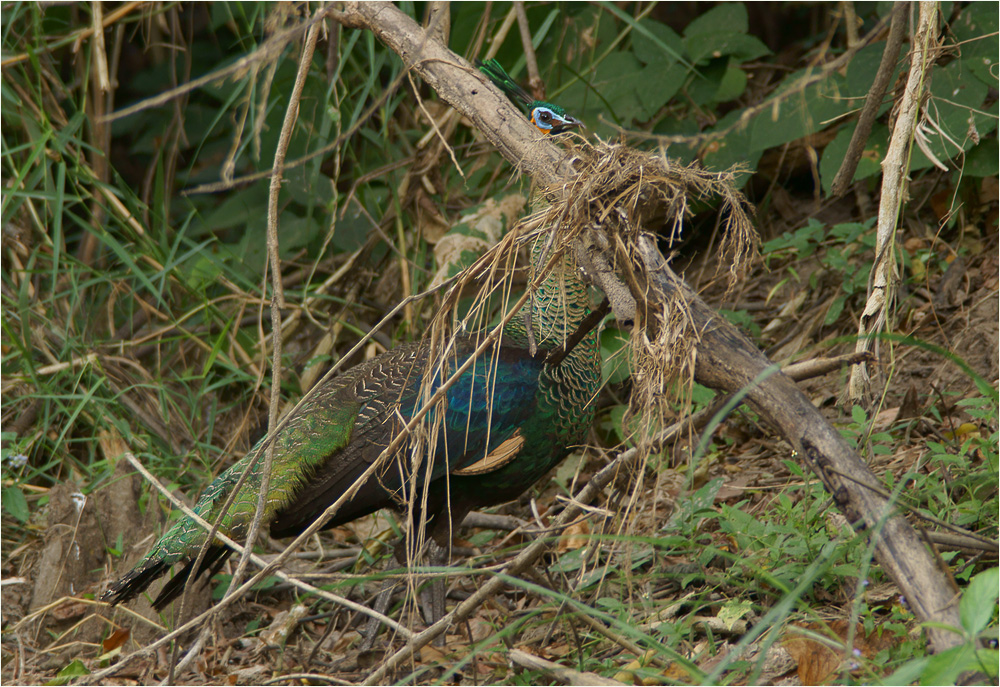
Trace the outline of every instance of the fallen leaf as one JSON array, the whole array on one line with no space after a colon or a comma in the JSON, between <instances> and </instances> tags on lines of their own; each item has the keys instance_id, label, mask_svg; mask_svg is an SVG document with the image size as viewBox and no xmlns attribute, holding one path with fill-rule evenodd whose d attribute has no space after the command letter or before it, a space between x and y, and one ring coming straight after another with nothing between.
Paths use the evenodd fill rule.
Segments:
<instances>
[{"instance_id":1,"label":"fallen leaf","mask_svg":"<svg viewBox=\"0 0 1000 687\"><path fill-rule=\"evenodd\" d=\"M946 430L942 433L946 438L963 440L970 437L978 438L980 436L978 424L970 423L962 423L955 431Z\"/></svg>"},{"instance_id":2,"label":"fallen leaf","mask_svg":"<svg viewBox=\"0 0 1000 687\"><path fill-rule=\"evenodd\" d=\"M803 685L818 685L823 684L835 673L842 659L831 649L824 644L807 636L795 634L786 636L782 643L784 647L796 662L799 679Z\"/></svg>"},{"instance_id":3,"label":"fallen leaf","mask_svg":"<svg viewBox=\"0 0 1000 687\"><path fill-rule=\"evenodd\" d=\"M130 630L123 628L115 631L105 639L102 642L102 648L104 652L108 652L120 647L127 641L130 635Z\"/></svg>"},{"instance_id":4,"label":"fallen leaf","mask_svg":"<svg viewBox=\"0 0 1000 687\"><path fill-rule=\"evenodd\" d=\"M589 521L582 520L566 528L557 545L557 553L564 553L571 550L579 549L586 546L589 540L590 528Z\"/></svg>"},{"instance_id":5,"label":"fallen leaf","mask_svg":"<svg viewBox=\"0 0 1000 687\"><path fill-rule=\"evenodd\" d=\"M542 657L550 659L564 657L572 653L573 649L569 644L563 643L557 644L550 644L541 651Z\"/></svg>"},{"instance_id":6,"label":"fallen leaf","mask_svg":"<svg viewBox=\"0 0 1000 687\"><path fill-rule=\"evenodd\" d=\"M447 654L440 649L431 645L426 645L420 648L420 662L426 662L443 663L448 658Z\"/></svg>"},{"instance_id":7,"label":"fallen leaf","mask_svg":"<svg viewBox=\"0 0 1000 687\"><path fill-rule=\"evenodd\" d=\"M817 685L826 683L834 673L841 669L845 650L831 648L828 644L812 637L820 634L829 638L831 634L845 645L848 639L848 623L843 620L836 620L826 624L816 623L808 625L797 625L813 636L792 630L782 641L783 646L797 662L799 679L803 685ZM871 659L880 651L888 647L892 641L886 636L881 637L866 634L862 625L857 623L852 642L852 651L858 658L863 657ZM848 669L854 670L855 666L849 664Z\"/></svg>"},{"instance_id":8,"label":"fallen leaf","mask_svg":"<svg viewBox=\"0 0 1000 687\"><path fill-rule=\"evenodd\" d=\"M898 418L900 414L900 407L892 407L883 410L876 415L872 422L873 431L884 430L893 424Z\"/></svg>"}]
</instances>

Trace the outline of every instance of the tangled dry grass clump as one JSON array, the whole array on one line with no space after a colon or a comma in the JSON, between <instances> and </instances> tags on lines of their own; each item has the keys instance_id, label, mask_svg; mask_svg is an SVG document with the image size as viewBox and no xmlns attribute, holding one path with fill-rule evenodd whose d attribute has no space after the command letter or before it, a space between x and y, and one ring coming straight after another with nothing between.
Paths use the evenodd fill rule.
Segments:
<instances>
[{"instance_id":1,"label":"tangled dry grass clump","mask_svg":"<svg viewBox=\"0 0 1000 687\"><path fill-rule=\"evenodd\" d=\"M603 257L612 271L623 278L635 303L634 326L631 337L631 363L634 383L629 414L643 420L636 425L636 442L644 445L662 424L666 404L679 396L686 406L694 379L694 353L699 334L689 316L683 287L661 294L648 273L661 265L651 264L650 256L659 261L659 250L648 250L656 243L646 232L653 231L667 238L659 243L669 251L682 236L684 226L697 202L719 199L721 242L717 269L728 266L728 282L730 290L750 270L758 255L759 237L752 221L753 208L737 188L738 167L720 173L710 172L696 163L681 165L669 159L664 152L641 151L624 145L600 142L595 146L578 147L578 176L557 195L555 189L544 190L550 202L541 219L542 224L563 227L567 242L583 236Z\"/></svg>"},{"instance_id":2,"label":"tangled dry grass clump","mask_svg":"<svg viewBox=\"0 0 1000 687\"><path fill-rule=\"evenodd\" d=\"M657 231L664 227L668 251L681 238L685 222L697 202L718 199L722 240L717 266L728 265L728 282L731 289L751 268L758 255L759 237L752 220L753 208L737 188L736 179L742 170L738 167L719 173L707 171L697 163L682 165L672 161L663 153L640 151L622 144L599 143L593 146L585 143L574 148L578 173L569 184L536 190L532 214L525 218L502 240L465 273L458 277L446 304L454 305L456 298L472 285L480 284L480 300L497 289L497 279L512 273L515 253L525 241L543 231L551 232L546 253L556 256L573 249L574 243L580 240L598 241L596 248L603 252L613 268L624 268L626 276L646 269L637 249L640 236L644 231ZM553 257L536 277L541 280L554 263Z\"/></svg>"},{"instance_id":3,"label":"tangled dry grass clump","mask_svg":"<svg viewBox=\"0 0 1000 687\"><path fill-rule=\"evenodd\" d=\"M629 352L633 383L625 423L640 454L637 465L644 466L657 443L655 437L667 424L673 402L689 410L695 374L695 359L699 333L690 314L686 293L680 282L670 293L663 293L649 273L663 266L649 260L662 261L656 243L670 250L681 237L694 205L702 201L719 199L721 236L719 269L728 264L728 289L749 272L758 254L759 237L752 221L753 208L734 184L739 168L715 174L695 163L683 165L670 160L664 152L642 151L623 145L600 142L596 146L579 148L578 176L549 207L544 222L566 226L570 235L587 236L587 241L601 253L609 268L623 279L636 305ZM635 470L634 479L623 515L637 508L645 469ZM658 241L643 232L656 231L666 239ZM634 519L626 516L619 520L626 529Z\"/></svg>"},{"instance_id":4,"label":"tangled dry grass clump","mask_svg":"<svg viewBox=\"0 0 1000 687\"><path fill-rule=\"evenodd\" d=\"M456 320L461 296L475 289L475 306L452 328L459 330L479 329L489 320L487 304L500 292L504 312L510 312L511 281L520 247L533 238L548 233L542 264L531 280L536 287L563 254L574 251L582 244L597 252L610 271L623 278L634 302L634 313L618 316L634 325L631 338L634 387L631 404L635 415L642 409L648 425L638 434L649 437L654 429L647 421L659 414L647 412L674 399L676 389L689 391L693 382L695 344L699 335L687 315L683 289L649 298L655 288L647 273L653 267L639 246L645 231L656 231L665 237L667 251L681 238L685 222L698 202L718 199L721 231L719 270L725 265L730 290L751 269L758 255L759 237L752 221L753 209L734 183L741 170L734 168L720 173L710 172L696 163L682 165L670 160L664 153L640 151L625 145L600 142L596 145L583 143L575 147L577 174L569 184L536 189L532 212L469 269L456 278L435 318L431 337L435 346L443 344L444 333Z\"/></svg>"},{"instance_id":5,"label":"tangled dry grass clump","mask_svg":"<svg viewBox=\"0 0 1000 687\"><path fill-rule=\"evenodd\" d=\"M758 235L752 221L753 208L737 188L736 179L743 170L737 167L718 173L706 170L697 162L685 165L670 160L664 152L641 151L622 144L600 143L577 147L577 175L567 187L543 191L550 202L546 224L564 227L571 236L591 228L600 230L616 248L616 257L633 256L640 232L668 227L665 234L668 250L681 238L685 220L691 215L693 203L719 198L723 240L719 265L728 264L730 286L749 270L757 254Z\"/></svg>"}]
</instances>

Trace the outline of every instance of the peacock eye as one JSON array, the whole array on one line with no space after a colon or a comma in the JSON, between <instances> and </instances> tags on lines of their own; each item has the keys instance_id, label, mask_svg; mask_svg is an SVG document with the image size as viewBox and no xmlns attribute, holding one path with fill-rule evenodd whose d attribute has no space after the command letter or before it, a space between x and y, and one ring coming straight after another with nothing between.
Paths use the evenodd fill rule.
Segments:
<instances>
[{"instance_id":1,"label":"peacock eye","mask_svg":"<svg viewBox=\"0 0 1000 687\"><path fill-rule=\"evenodd\" d=\"M543 110L539 112L539 120L544 123L548 123L551 119L551 113L547 111Z\"/></svg>"}]
</instances>

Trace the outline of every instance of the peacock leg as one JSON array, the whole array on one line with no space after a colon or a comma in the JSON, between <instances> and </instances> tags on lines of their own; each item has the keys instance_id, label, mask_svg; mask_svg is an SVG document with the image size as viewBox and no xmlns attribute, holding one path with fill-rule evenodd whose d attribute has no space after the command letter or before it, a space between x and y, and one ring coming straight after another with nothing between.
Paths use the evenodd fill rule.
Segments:
<instances>
[{"instance_id":1,"label":"peacock leg","mask_svg":"<svg viewBox=\"0 0 1000 687\"><path fill-rule=\"evenodd\" d=\"M445 616L445 604L446 590L444 577L435 575L430 581L429 585L422 590L420 594L421 604L426 623L431 626ZM450 563L450 546L442 546L432 537L428 543L428 563L435 568L440 568L446 566ZM445 634L440 634L433 640L434 646L443 646L445 642Z\"/></svg>"},{"instance_id":2,"label":"peacock leg","mask_svg":"<svg viewBox=\"0 0 1000 687\"><path fill-rule=\"evenodd\" d=\"M397 579L386 579L376 598L373 610L380 614L385 615L393 594L401 582ZM374 617L369 617L362 632L364 639L359 648L362 653L372 650L382 625L381 621ZM394 557L399 564L405 567L406 563L406 543L404 538L393 547Z\"/></svg>"},{"instance_id":3,"label":"peacock leg","mask_svg":"<svg viewBox=\"0 0 1000 687\"><path fill-rule=\"evenodd\" d=\"M428 542L428 562L432 567L442 568L451 564L452 535L458 530L473 505L462 499L456 499L434 518L434 522ZM446 606L446 579L440 575L432 578L428 589L421 593L421 604L427 624L433 625L445 616ZM442 633L433 640L434 646L444 646L447 633Z\"/></svg>"}]
</instances>

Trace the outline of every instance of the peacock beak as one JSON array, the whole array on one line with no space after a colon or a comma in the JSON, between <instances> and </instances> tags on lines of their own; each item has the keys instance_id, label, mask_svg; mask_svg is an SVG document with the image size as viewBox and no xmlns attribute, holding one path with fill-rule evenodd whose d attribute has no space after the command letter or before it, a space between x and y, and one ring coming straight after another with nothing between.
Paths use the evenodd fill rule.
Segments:
<instances>
[{"instance_id":1,"label":"peacock beak","mask_svg":"<svg viewBox=\"0 0 1000 687\"><path fill-rule=\"evenodd\" d=\"M552 134L557 134L570 129L577 128L586 128L583 122L569 115L565 115L553 121L553 125L551 131Z\"/></svg>"}]
</instances>

